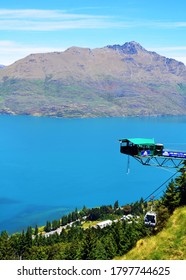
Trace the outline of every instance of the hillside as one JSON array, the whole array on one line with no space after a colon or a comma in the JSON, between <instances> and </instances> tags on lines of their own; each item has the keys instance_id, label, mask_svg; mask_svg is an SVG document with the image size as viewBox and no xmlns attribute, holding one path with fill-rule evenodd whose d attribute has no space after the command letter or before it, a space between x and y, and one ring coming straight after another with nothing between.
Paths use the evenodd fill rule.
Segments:
<instances>
[{"instance_id":1,"label":"hillside","mask_svg":"<svg viewBox=\"0 0 186 280\"><path fill-rule=\"evenodd\" d=\"M166 227L160 232L156 235L148 238L142 239L138 241L135 248L134 248L125 255L118 259L127 260L153 260L157 259L160 260L181 260L186 259L186 206L181 208L177 208L172 215L169 220Z\"/></svg>"},{"instance_id":2,"label":"hillside","mask_svg":"<svg viewBox=\"0 0 186 280\"><path fill-rule=\"evenodd\" d=\"M161 218L167 216L169 210L163 206L167 195L159 202L158 211L158 218L159 224L155 230L161 230L158 234L154 235L152 228L149 228L144 225L143 215L141 215L148 206L143 199L132 204L119 207L117 200L114 205L103 205L100 207L89 209L85 207L79 211L76 210L64 216L59 220L47 221L45 227L40 228L36 225L35 229L29 226L26 231L22 231L22 233L16 233L9 236L6 231L0 232L0 260L7 260L25 259L36 260L63 260L96 260L127 259L152 260L156 259L161 260L179 260L186 259L186 218L186 206L177 208L167 221L166 226L159 226L165 221ZM175 197L173 195L171 199L171 206ZM170 195L170 186L167 189Z\"/></svg>"},{"instance_id":3,"label":"hillside","mask_svg":"<svg viewBox=\"0 0 186 280\"><path fill-rule=\"evenodd\" d=\"M22 59L7 67L0 69L0 114L22 114L52 116L63 117L91 117L114 116L130 116L139 115L143 116L154 115L182 115L186 114L186 66L181 62L161 56L154 52L151 52L145 49L139 44L135 42L129 42L122 45L116 45L93 49L86 48L72 47L63 52L32 54Z\"/></svg>"}]
</instances>

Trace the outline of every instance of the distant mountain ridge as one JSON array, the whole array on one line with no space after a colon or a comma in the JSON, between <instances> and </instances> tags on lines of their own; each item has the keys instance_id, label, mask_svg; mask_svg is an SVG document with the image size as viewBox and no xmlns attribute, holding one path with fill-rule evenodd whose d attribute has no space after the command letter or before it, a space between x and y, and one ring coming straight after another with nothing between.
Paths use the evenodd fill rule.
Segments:
<instances>
[{"instance_id":1,"label":"distant mountain ridge","mask_svg":"<svg viewBox=\"0 0 186 280\"><path fill-rule=\"evenodd\" d=\"M63 52L32 54L0 70L0 114L21 114L66 117L93 117L116 116L141 116L174 115L186 115L186 66L181 62L161 56L155 52L151 52L145 49L138 43L133 41L120 45L116 45L93 49L87 48L72 47Z\"/></svg>"}]
</instances>

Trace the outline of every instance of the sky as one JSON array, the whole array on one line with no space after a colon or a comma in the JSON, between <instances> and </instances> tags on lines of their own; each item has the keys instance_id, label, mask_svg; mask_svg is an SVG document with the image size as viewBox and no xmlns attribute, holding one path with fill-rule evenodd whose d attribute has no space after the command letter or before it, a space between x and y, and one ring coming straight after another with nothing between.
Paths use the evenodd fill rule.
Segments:
<instances>
[{"instance_id":1,"label":"sky","mask_svg":"<svg viewBox=\"0 0 186 280\"><path fill-rule=\"evenodd\" d=\"M122 45L127 42L136 41L149 51L154 51L169 58L173 58L186 64L186 0L5 0L0 0L0 64L9 65L20 59L32 53L38 53L58 51L63 51L72 46L95 48L100 48L109 45L119 44Z\"/></svg>"}]
</instances>

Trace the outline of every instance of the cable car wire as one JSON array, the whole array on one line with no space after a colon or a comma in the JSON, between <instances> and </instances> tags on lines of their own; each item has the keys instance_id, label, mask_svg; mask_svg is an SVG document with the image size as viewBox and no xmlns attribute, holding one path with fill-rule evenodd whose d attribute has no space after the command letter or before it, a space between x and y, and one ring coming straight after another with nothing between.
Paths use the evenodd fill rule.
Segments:
<instances>
[{"instance_id":1,"label":"cable car wire","mask_svg":"<svg viewBox=\"0 0 186 280\"><path fill-rule=\"evenodd\" d=\"M163 186L171 179L179 172L181 171L178 171L180 170L176 171L176 173L175 173L171 176L164 182L156 189L148 196L146 197L144 201L145 201L155 193Z\"/></svg>"}]
</instances>

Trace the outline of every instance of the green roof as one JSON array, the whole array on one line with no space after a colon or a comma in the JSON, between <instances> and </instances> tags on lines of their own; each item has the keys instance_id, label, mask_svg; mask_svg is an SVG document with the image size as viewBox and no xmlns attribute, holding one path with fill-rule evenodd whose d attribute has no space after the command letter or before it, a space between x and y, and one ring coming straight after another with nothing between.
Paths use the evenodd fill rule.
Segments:
<instances>
[{"instance_id":1,"label":"green roof","mask_svg":"<svg viewBox=\"0 0 186 280\"><path fill-rule=\"evenodd\" d=\"M154 139L152 138L128 138L130 139L125 139L126 141L124 142L128 142L127 141L134 143L133 144L139 145L141 144L148 145L154 145L155 143Z\"/></svg>"}]
</instances>

